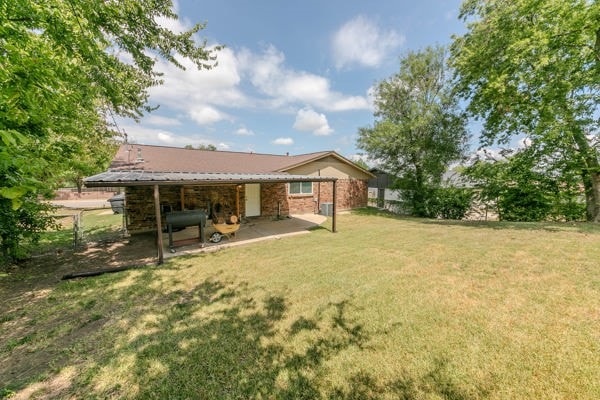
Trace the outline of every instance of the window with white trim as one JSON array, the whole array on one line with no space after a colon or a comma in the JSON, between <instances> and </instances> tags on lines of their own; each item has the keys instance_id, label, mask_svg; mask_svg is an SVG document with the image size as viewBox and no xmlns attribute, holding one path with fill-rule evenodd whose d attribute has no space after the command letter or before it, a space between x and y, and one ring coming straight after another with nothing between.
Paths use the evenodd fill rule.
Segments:
<instances>
[{"instance_id":1,"label":"window with white trim","mask_svg":"<svg viewBox=\"0 0 600 400\"><path fill-rule=\"evenodd\" d=\"M312 194L312 182L290 182L289 185L289 194Z\"/></svg>"}]
</instances>

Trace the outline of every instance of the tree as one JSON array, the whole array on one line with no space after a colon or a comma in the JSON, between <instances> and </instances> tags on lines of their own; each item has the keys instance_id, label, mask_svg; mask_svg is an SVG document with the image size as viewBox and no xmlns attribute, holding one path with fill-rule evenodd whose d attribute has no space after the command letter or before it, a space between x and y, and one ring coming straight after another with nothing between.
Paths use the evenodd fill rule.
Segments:
<instances>
[{"instance_id":1,"label":"tree","mask_svg":"<svg viewBox=\"0 0 600 400\"><path fill-rule=\"evenodd\" d=\"M205 144L199 144L195 149L192 144L188 144L184 146L185 149L192 150L196 149L196 150L215 151L217 150L217 147L215 145L211 144L203 145Z\"/></svg>"},{"instance_id":2,"label":"tree","mask_svg":"<svg viewBox=\"0 0 600 400\"><path fill-rule=\"evenodd\" d=\"M149 87L160 83L160 76L153 68L157 58L161 57L180 67L180 57L186 57L194 61L198 68L209 68L214 65L215 55L220 46L209 48L205 42L197 44L192 36L204 26L197 25L187 32L175 33L161 25L161 19L177 19L170 1L132 0L110 1L80 0L49 0L42 2L15 0L0 2L0 157L0 205L4 213L13 212L16 219L24 206L30 211L27 215L36 215L38 197L49 193L54 186L69 174L76 177L100 166L117 133L108 122L116 115L135 118L152 109L147 103ZM16 254L15 241L1 236L0 246L10 254ZM14 219L6 217L0 221L0 231L9 232L4 226ZM17 224L25 229L32 224Z\"/></svg>"},{"instance_id":3,"label":"tree","mask_svg":"<svg viewBox=\"0 0 600 400\"><path fill-rule=\"evenodd\" d=\"M55 171L55 179L58 185L63 187L76 185L79 194L83 188L83 179L100 171L105 170L114 156L119 146L119 142L112 131L107 131L99 126L97 129L89 132L85 136L79 137L73 136L67 137L63 137L61 143L61 152L60 157L62 161L62 166L60 170Z\"/></svg>"},{"instance_id":4,"label":"tree","mask_svg":"<svg viewBox=\"0 0 600 400\"><path fill-rule=\"evenodd\" d=\"M357 165L357 166L363 169L368 171L370 168L368 164L362 159L360 158L357 159L352 161Z\"/></svg>"},{"instance_id":5,"label":"tree","mask_svg":"<svg viewBox=\"0 0 600 400\"><path fill-rule=\"evenodd\" d=\"M585 208L579 199L580 195L578 182L574 174L569 175L555 169L556 164L552 158L541 155L539 147L531 145L515 150L504 149L497 157L487 152L464 171L479 188L478 195L483 204L496 210L500 220L515 221L538 221L550 219L559 220L582 220L585 215Z\"/></svg>"},{"instance_id":6,"label":"tree","mask_svg":"<svg viewBox=\"0 0 600 400\"><path fill-rule=\"evenodd\" d=\"M19 247L24 239L28 240L33 244L37 244L42 232L49 228L57 229L58 225L50 213L55 209L51 204L38 201L32 194L27 194L21 201L21 206L17 209L13 208L11 202L7 199L0 198L0 234L0 238L2 245L0 248L0 261L5 260L18 259L26 256L26 253Z\"/></svg>"},{"instance_id":7,"label":"tree","mask_svg":"<svg viewBox=\"0 0 600 400\"><path fill-rule=\"evenodd\" d=\"M431 216L432 208L427 205L434 197L435 188L439 188L442 176L450 163L461 158L465 154L468 138L465 119L452 95L452 86L451 77L445 62L446 49L429 47L422 51L409 53L400 60L400 71L388 79L379 83L375 90L375 123L373 127L360 128L358 135L358 147L365 150L371 158L381 163L384 170L398 177L395 185L407 203L413 214L420 216Z\"/></svg>"},{"instance_id":8,"label":"tree","mask_svg":"<svg viewBox=\"0 0 600 400\"><path fill-rule=\"evenodd\" d=\"M537 167L548 168L548 155L552 155L556 170L567 176L576 173L585 194L587 220L600 222L600 169L599 156L600 52L600 2L584 0L465 0L461 9L461 17L467 22L468 32L460 37L456 37L452 45L450 62L458 76L458 93L470 102L467 109L471 115L484 119L484 130L481 140L483 146L508 144L515 136L524 135L531 138L540 151Z\"/></svg>"}]
</instances>

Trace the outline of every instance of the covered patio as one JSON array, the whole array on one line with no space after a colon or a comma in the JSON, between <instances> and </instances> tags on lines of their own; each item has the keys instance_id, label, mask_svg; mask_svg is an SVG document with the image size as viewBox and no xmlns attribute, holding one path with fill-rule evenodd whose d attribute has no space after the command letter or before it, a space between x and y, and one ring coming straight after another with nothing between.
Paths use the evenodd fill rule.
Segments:
<instances>
[{"instance_id":1,"label":"covered patio","mask_svg":"<svg viewBox=\"0 0 600 400\"><path fill-rule=\"evenodd\" d=\"M244 218L241 207L240 192L242 185L253 184L288 184L294 182L332 182L332 215L331 231L336 233L336 184L337 178L311 175L294 175L285 173L275 174L233 174L211 173L169 173L142 171L109 171L85 179L85 185L89 187L107 187L146 188L148 195L153 197L153 225L157 254L157 264L162 264L167 255L199 250L204 251L238 243L246 243L266 237L281 235L298 234L294 232L307 232L308 228L324 222L325 218L314 220L320 215L310 214L303 216L284 216L280 218ZM181 211L187 210L184 188L216 188L230 187L236 194L235 219L239 225L236 233L223 240L223 243L214 244L206 240L206 233L210 233L212 225L211 221L206 222L205 232L200 232L199 225L187 227L181 231L172 233L172 246L169 246L169 237L165 230L166 224L161 202L161 189L180 187L180 195ZM202 236L205 240L205 244L200 244ZM210 207L206 212L210 219ZM125 201L127 211L127 197Z\"/></svg>"}]
</instances>

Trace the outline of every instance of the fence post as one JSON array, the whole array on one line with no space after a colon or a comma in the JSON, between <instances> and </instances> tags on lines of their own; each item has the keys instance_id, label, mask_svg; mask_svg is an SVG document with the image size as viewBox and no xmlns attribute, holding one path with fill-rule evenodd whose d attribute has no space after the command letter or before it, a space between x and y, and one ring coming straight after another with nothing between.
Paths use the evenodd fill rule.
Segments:
<instances>
[{"instance_id":1,"label":"fence post","mask_svg":"<svg viewBox=\"0 0 600 400\"><path fill-rule=\"evenodd\" d=\"M82 217L83 211L79 212L81 213L75 214L73 216L73 247L75 250L78 246L83 240L83 224Z\"/></svg>"}]
</instances>

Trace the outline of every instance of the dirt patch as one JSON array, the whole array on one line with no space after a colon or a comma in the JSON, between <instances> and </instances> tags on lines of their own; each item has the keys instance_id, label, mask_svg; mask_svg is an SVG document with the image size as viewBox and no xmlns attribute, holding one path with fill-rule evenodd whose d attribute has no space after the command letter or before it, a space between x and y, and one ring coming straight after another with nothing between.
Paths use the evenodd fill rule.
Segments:
<instances>
[{"instance_id":1,"label":"dirt patch","mask_svg":"<svg viewBox=\"0 0 600 400\"><path fill-rule=\"evenodd\" d=\"M32 304L45 304L55 289L61 282L64 275L110 268L114 267L156 265L156 254L155 238L152 233L115 241L94 243L77 250L60 250L30 259L16 266L9 267L0 272L0 341L0 382L17 382L44 372L50 364L58 368L71 357L68 350L69 343L99 330L106 321L102 316L92 319L84 313L79 314L69 312L41 318L36 314L44 312L43 308L34 307L32 312ZM18 398L27 398L32 395L37 398L54 398L70 381L70 376L59 376L44 384L45 390L35 385L20 393ZM26 344L65 326L69 326L70 331L59 339L53 339L53 345L33 351Z\"/></svg>"},{"instance_id":2,"label":"dirt patch","mask_svg":"<svg viewBox=\"0 0 600 400\"><path fill-rule=\"evenodd\" d=\"M156 250L154 234L148 234L140 234L116 241L107 241L89 244L84 248L75 250L63 249L32 258L15 266L7 267L0 279L0 296L3 300L0 304L0 316L19 308L24 302L28 302L38 296L42 296L50 289L54 288L61 280L64 275L81 272L132 265L144 265L156 263Z\"/></svg>"}]
</instances>

